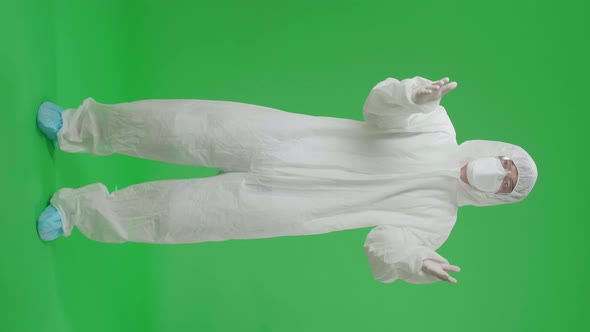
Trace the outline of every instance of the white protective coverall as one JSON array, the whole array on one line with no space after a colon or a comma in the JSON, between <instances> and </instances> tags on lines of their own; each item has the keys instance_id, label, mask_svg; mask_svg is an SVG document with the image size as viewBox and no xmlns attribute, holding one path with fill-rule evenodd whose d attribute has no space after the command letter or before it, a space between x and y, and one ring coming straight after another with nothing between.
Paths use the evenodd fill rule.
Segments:
<instances>
[{"instance_id":1,"label":"white protective coverall","mask_svg":"<svg viewBox=\"0 0 590 332\"><path fill-rule=\"evenodd\" d=\"M382 282L390 282L401 279L411 283L429 283L441 280L421 270L422 261L428 258L447 263L436 251L447 239L455 223L458 207L462 205L491 205L519 201L530 192L537 176L535 164L524 150L511 144L488 141L469 141L457 146L453 125L439 100L421 105L412 102L411 95L416 90L433 82L420 77L400 81L391 77L376 85L370 93L363 108L364 121L292 113L262 106L226 101L175 99L144 100L117 104L102 104L89 97L76 109L67 109L62 113L63 125L57 136L62 151L103 156L115 153L172 163L218 168L221 173L213 177L155 181L132 185L109 194L105 185L97 183L76 189L62 188L53 195L50 202L61 213L64 236L70 236L74 225L88 238L103 242L187 243L314 234L375 226L368 234L364 247L374 278ZM520 173L515 190L509 196L480 192L460 180L460 168L472 159L491 156L506 156L512 158Z\"/></svg>"}]
</instances>

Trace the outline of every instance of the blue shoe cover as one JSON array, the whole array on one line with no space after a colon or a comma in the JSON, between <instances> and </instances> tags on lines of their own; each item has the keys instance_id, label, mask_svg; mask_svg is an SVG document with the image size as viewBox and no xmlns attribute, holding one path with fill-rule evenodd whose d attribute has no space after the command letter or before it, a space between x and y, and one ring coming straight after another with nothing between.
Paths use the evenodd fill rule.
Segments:
<instances>
[{"instance_id":1,"label":"blue shoe cover","mask_svg":"<svg viewBox=\"0 0 590 332\"><path fill-rule=\"evenodd\" d=\"M55 239L63 234L61 218L60 214L54 206L50 204L42 213L39 218L37 224L37 230L39 235L42 240L46 241L50 241Z\"/></svg>"},{"instance_id":2,"label":"blue shoe cover","mask_svg":"<svg viewBox=\"0 0 590 332\"><path fill-rule=\"evenodd\" d=\"M63 125L62 115L61 114L64 110L63 108L53 103L45 101L41 104L38 111L37 120L37 124L39 128L53 143L55 147L57 147L58 141L57 137L57 133Z\"/></svg>"}]
</instances>

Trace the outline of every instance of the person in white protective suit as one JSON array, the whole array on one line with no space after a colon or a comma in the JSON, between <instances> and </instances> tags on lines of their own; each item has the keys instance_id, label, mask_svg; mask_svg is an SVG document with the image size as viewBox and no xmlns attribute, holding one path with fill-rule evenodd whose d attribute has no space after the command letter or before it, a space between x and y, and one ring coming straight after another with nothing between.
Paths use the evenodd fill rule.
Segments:
<instances>
[{"instance_id":1,"label":"person in white protective suit","mask_svg":"<svg viewBox=\"0 0 590 332\"><path fill-rule=\"evenodd\" d=\"M458 207L468 205L482 206L518 202L530 193L538 176L534 161L522 148L508 143L478 140L457 144L453 126L444 107L440 105L440 98L458 85L446 78L434 82L418 76L410 79L387 78L372 89L363 107L364 121L292 113L262 106L226 101L179 99L155 99L116 104L102 104L89 97L77 108L65 109L49 102L43 103L38 112L37 126L63 151L103 156L115 153L165 162L218 168L221 172L213 177L155 181L136 184L110 193L102 183L94 183L77 189L63 188L56 192L37 221L39 235L44 241L70 235L75 225L88 239L104 242L119 243L128 241L167 244L316 234L375 226L368 234L364 248L374 278L385 283L400 279L410 283L457 282L449 273L460 270L435 251L446 241L456 221Z\"/></svg>"}]
</instances>

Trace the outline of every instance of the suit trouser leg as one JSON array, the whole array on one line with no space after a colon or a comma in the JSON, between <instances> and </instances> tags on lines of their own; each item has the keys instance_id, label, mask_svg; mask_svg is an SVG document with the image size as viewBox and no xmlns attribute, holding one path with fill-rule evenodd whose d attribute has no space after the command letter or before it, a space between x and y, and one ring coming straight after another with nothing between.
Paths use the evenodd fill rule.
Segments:
<instances>
[{"instance_id":1,"label":"suit trouser leg","mask_svg":"<svg viewBox=\"0 0 590 332\"><path fill-rule=\"evenodd\" d=\"M255 154L302 135L314 120L313 116L287 112L262 106L233 102L190 99L154 99L115 104L107 104L97 103L93 98L88 98L76 109L67 109L62 113L63 125L57 135L60 148L65 152L84 153L103 156L115 153L141 158L173 163L217 168L223 172L248 171Z\"/></svg>"},{"instance_id":2,"label":"suit trouser leg","mask_svg":"<svg viewBox=\"0 0 590 332\"><path fill-rule=\"evenodd\" d=\"M304 213L296 206L291 206L289 198L273 196L272 189L247 185L252 174L245 172L228 172L205 178L154 181L136 184L121 189L110 194L103 183L95 183L77 189L62 188L53 195L51 201L62 217L64 236L70 236L75 225L87 238L101 242L189 243L235 239L261 238L303 233L301 226L293 222L296 213Z\"/></svg>"}]
</instances>

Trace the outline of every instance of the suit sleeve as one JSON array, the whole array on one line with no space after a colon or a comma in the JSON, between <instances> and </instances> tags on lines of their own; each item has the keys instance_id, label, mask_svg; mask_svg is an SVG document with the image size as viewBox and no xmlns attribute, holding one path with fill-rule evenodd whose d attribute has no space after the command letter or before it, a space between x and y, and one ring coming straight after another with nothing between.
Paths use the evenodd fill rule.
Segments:
<instances>
[{"instance_id":1,"label":"suit sleeve","mask_svg":"<svg viewBox=\"0 0 590 332\"><path fill-rule=\"evenodd\" d=\"M445 263L449 263L446 259L440 255L432 248L419 238L412 232L406 228L392 225L381 225L372 229L367 236L364 246L365 253L367 257L374 279L384 283L390 283L400 279L410 283L418 284L431 283L442 281L434 276L426 273L421 269L423 260L429 258Z\"/></svg>"},{"instance_id":2,"label":"suit sleeve","mask_svg":"<svg viewBox=\"0 0 590 332\"><path fill-rule=\"evenodd\" d=\"M431 84L431 80L416 76L417 77L401 80L401 81L394 78L388 78L373 87L367 98L363 107L363 116L366 123L381 128L386 128L405 129L410 127L412 119L419 114L427 114L432 112L440 105L440 98L434 101L420 105L413 102L411 98L415 91Z\"/></svg>"}]
</instances>

